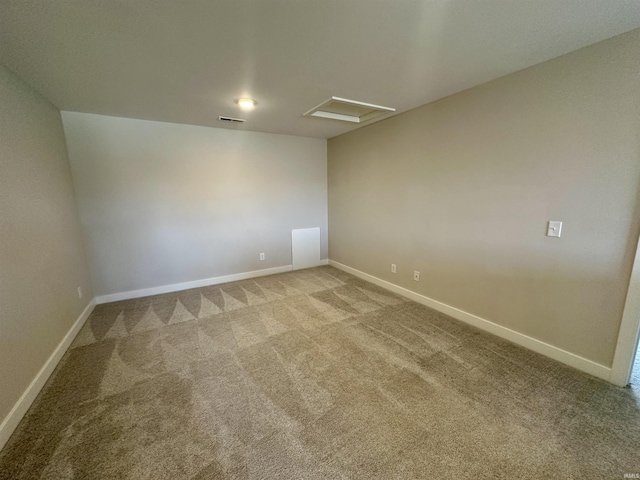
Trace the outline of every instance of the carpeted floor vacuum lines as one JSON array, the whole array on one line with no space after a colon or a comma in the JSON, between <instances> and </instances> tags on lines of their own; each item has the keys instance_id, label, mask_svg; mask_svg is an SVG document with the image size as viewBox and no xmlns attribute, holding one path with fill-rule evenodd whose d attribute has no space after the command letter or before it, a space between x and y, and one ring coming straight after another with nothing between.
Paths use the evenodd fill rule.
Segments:
<instances>
[{"instance_id":1,"label":"carpeted floor vacuum lines","mask_svg":"<svg viewBox=\"0 0 640 480\"><path fill-rule=\"evenodd\" d=\"M617 479L640 471L640 412L638 391L613 386L473 328L328 266L244 281L98 306L0 456L0 478L5 479L361 479Z\"/></svg>"}]
</instances>

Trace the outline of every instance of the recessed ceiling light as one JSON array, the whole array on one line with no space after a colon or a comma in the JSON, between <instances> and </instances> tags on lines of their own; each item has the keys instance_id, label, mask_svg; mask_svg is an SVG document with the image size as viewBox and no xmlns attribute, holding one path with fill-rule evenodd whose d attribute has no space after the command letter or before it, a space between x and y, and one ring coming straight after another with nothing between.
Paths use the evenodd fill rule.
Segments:
<instances>
[{"instance_id":1,"label":"recessed ceiling light","mask_svg":"<svg viewBox=\"0 0 640 480\"><path fill-rule=\"evenodd\" d=\"M237 103L240 108L244 110L250 110L254 108L257 103L256 101L250 98L241 98L237 100Z\"/></svg>"}]
</instances>

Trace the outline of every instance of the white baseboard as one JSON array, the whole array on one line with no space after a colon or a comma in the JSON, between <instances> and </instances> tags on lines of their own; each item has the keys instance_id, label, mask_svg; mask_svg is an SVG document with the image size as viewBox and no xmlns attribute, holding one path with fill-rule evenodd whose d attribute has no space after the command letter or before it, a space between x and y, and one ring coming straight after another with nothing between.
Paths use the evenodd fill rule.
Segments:
<instances>
[{"instance_id":1,"label":"white baseboard","mask_svg":"<svg viewBox=\"0 0 640 480\"><path fill-rule=\"evenodd\" d=\"M58 364L80 330L92 312L96 305L95 299L92 299L57 346L30 384L0 425L0 450L3 448L41 390Z\"/></svg>"},{"instance_id":2,"label":"white baseboard","mask_svg":"<svg viewBox=\"0 0 640 480\"><path fill-rule=\"evenodd\" d=\"M412 291L360 271L329 259L330 265L372 283L466 323L531 350L563 363L599 378L610 382L611 368L605 366L508 328Z\"/></svg>"},{"instance_id":3,"label":"white baseboard","mask_svg":"<svg viewBox=\"0 0 640 480\"><path fill-rule=\"evenodd\" d=\"M231 282L292 271L292 264L283 266L223 276L215 277L192 281L149 288L122 292L118 293L96 296L96 303L100 304L143 297L202 287L224 283Z\"/></svg>"},{"instance_id":4,"label":"white baseboard","mask_svg":"<svg viewBox=\"0 0 640 480\"><path fill-rule=\"evenodd\" d=\"M321 259L320 264L321 265L328 265L329 263L329 259Z\"/></svg>"}]
</instances>

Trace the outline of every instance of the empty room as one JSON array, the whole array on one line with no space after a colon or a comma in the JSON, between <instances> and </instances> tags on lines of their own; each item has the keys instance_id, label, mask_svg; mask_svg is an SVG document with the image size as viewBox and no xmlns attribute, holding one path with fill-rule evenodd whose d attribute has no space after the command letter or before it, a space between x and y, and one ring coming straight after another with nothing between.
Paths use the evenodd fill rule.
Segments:
<instances>
[{"instance_id":1,"label":"empty room","mask_svg":"<svg viewBox=\"0 0 640 480\"><path fill-rule=\"evenodd\" d=\"M640 479L640 271L640 0L128 0L0 0L0 479Z\"/></svg>"}]
</instances>

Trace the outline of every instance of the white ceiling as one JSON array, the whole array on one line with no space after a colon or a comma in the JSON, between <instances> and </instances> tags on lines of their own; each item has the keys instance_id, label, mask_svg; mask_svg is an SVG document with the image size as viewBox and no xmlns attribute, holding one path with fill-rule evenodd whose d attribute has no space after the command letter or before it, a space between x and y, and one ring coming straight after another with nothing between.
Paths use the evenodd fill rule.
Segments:
<instances>
[{"instance_id":1,"label":"white ceiling","mask_svg":"<svg viewBox=\"0 0 640 480\"><path fill-rule=\"evenodd\" d=\"M635 28L640 27L640 0L173 0L0 0L0 61L63 110L246 130L328 138L359 127L355 124L301 115L332 95L392 107L401 112ZM260 104L250 113L241 112L233 100L243 96L253 97ZM216 120L219 115L246 118L246 123L229 125Z\"/></svg>"}]
</instances>

